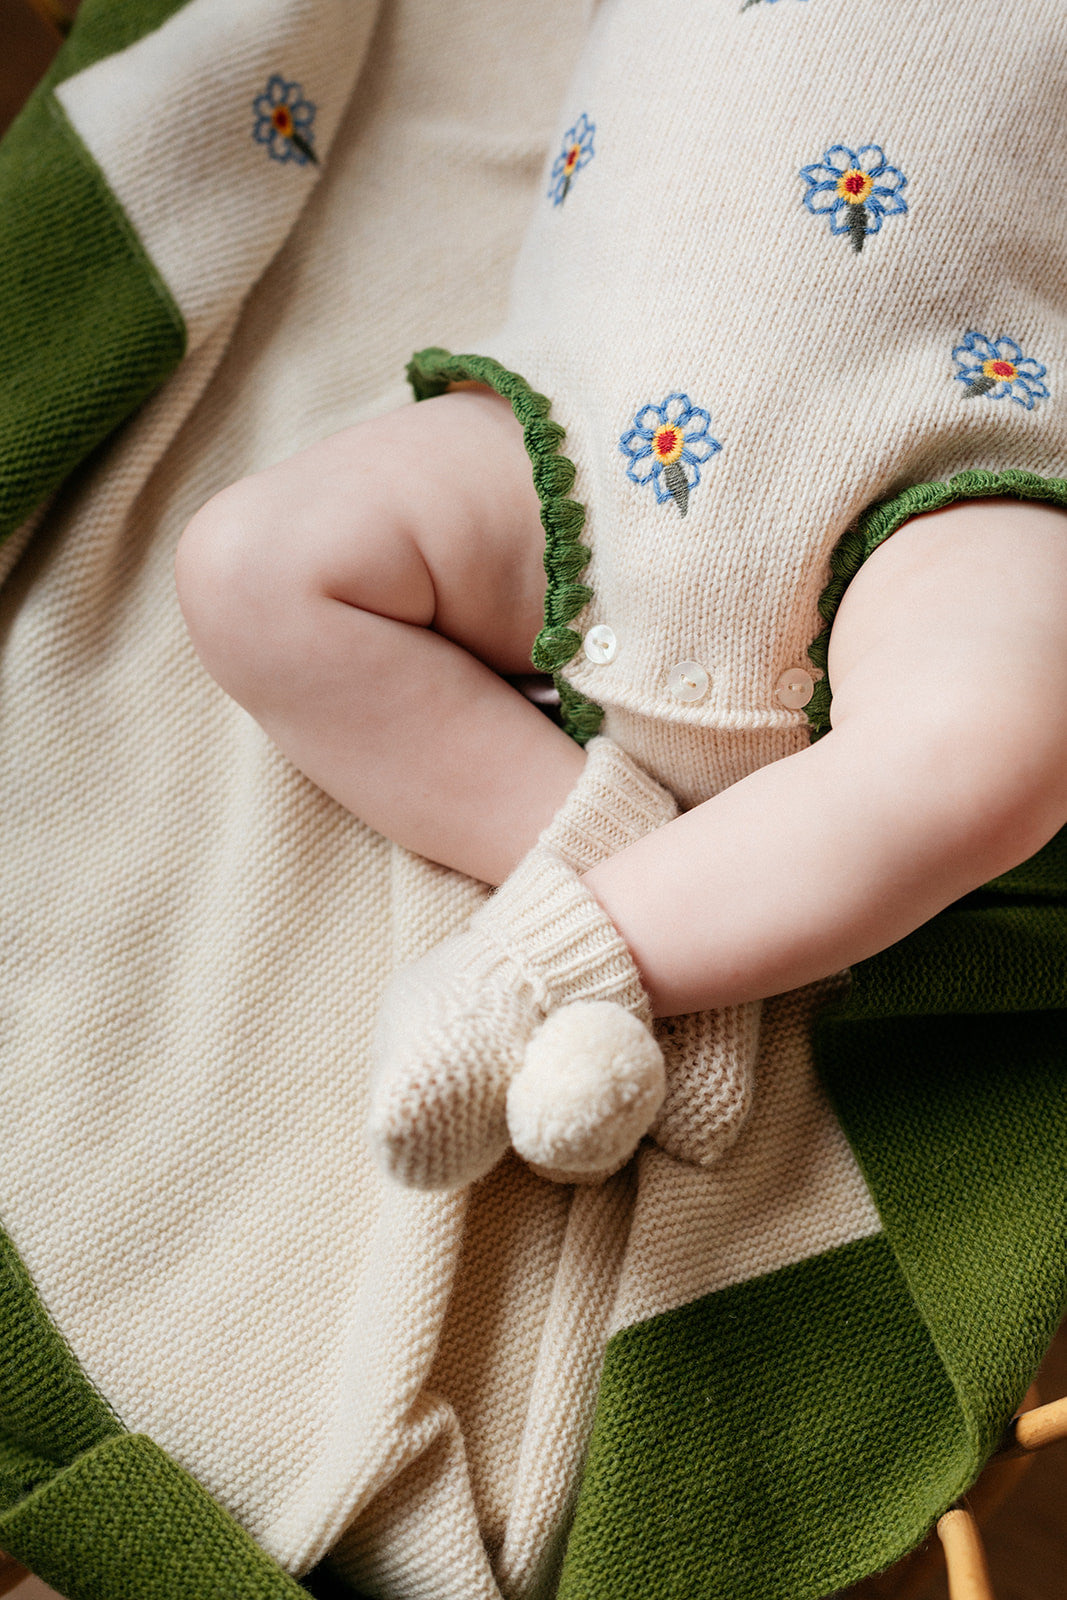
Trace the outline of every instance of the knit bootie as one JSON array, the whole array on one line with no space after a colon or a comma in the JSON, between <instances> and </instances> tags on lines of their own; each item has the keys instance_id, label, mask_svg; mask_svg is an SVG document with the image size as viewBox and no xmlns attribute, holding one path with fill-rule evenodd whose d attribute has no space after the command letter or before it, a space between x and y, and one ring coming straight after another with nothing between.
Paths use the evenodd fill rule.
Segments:
<instances>
[{"instance_id":1,"label":"knit bootie","mask_svg":"<svg viewBox=\"0 0 1067 1600\"><path fill-rule=\"evenodd\" d=\"M492 1168L509 1144L507 1089L523 1067L528 1046L549 1014L562 1011L560 1022L538 1044L524 1089L511 1113L521 1153L556 1176L600 1175L624 1162L656 1113L664 1091L662 1055L649 1032L648 1002L626 945L577 875L677 815L675 801L609 740L592 740L581 779L533 851L469 922L465 930L396 975L384 996L377 1032L368 1134L381 1166L400 1181L417 1188L451 1188L470 1181ZM547 1063L550 1106L542 1107L541 1083Z\"/></svg>"},{"instance_id":2,"label":"knit bootie","mask_svg":"<svg viewBox=\"0 0 1067 1600\"><path fill-rule=\"evenodd\" d=\"M666 1091L662 1055L650 1032L651 1010L629 951L603 911L559 855L539 845L461 932L397 975L384 997L377 1034L369 1136L383 1166L403 1183L420 1188L449 1188L474 1180L496 1163L508 1145L507 1089L523 1067L528 1045L545 1019L583 1018L585 1044L580 1073L574 1073L567 1026L550 1060L547 1082L570 1093L549 1126L543 1120L538 1076L533 1146L532 1159L551 1168L586 1165L596 1175L624 1162L653 1119Z\"/></svg>"},{"instance_id":3,"label":"knit bootie","mask_svg":"<svg viewBox=\"0 0 1067 1600\"><path fill-rule=\"evenodd\" d=\"M693 1165L712 1166L734 1142L748 1117L753 1101L762 1009L762 1001L750 1001L708 1011L658 1019L653 1030L666 1059L667 1092L649 1134L670 1155Z\"/></svg>"}]
</instances>

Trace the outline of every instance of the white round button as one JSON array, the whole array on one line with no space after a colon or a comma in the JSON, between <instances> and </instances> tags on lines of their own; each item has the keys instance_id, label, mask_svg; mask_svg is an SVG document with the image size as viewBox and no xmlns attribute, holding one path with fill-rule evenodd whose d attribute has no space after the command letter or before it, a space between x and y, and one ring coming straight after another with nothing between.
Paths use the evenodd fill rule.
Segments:
<instances>
[{"instance_id":1,"label":"white round button","mask_svg":"<svg viewBox=\"0 0 1067 1600\"><path fill-rule=\"evenodd\" d=\"M673 666L668 677L668 691L675 699L684 702L693 702L701 700L707 692L710 682L709 674L701 664L693 661L685 661Z\"/></svg>"},{"instance_id":2,"label":"white round button","mask_svg":"<svg viewBox=\"0 0 1067 1600\"><path fill-rule=\"evenodd\" d=\"M791 709L800 709L806 706L812 697L815 681L811 674L802 668L789 668L779 676L775 691L777 699L785 707Z\"/></svg>"},{"instance_id":3,"label":"white round button","mask_svg":"<svg viewBox=\"0 0 1067 1600\"><path fill-rule=\"evenodd\" d=\"M611 628L605 625L596 625L587 632L584 641L584 652L588 659L595 664L609 664L617 654L618 644L616 636Z\"/></svg>"}]
</instances>

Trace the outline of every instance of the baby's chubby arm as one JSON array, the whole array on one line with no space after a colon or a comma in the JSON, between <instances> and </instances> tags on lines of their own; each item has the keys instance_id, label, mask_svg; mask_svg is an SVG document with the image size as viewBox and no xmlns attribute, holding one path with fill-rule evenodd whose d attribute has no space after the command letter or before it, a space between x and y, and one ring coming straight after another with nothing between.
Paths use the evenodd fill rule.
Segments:
<instances>
[{"instance_id":1,"label":"baby's chubby arm","mask_svg":"<svg viewBox=\"0 0 1067 1600\"><path fill-rule=\"evenodd\" d=\"M832 731L814 746L767 766L590 871L583 880L619 929L635 957L657 1015L673 1015L784 992L869 957L908 934L956 899L1033 854L1067 821L1067 511L1040 504L1002 499L967 502L910 520L873 554L845 592L831 634Z\"/></svg>"}]
</instances>

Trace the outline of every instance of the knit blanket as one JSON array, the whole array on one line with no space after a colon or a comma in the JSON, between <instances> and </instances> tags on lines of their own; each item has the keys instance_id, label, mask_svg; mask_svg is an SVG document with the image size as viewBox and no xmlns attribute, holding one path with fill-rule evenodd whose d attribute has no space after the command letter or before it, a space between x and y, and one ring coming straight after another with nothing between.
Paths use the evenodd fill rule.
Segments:
<instances>
[{"instance_id":1,"label":"knit blanket","mask_svg":"<svg viewBox=\"0 0 1067 1600\"><path fill-rule=\"evenodd\" d=\"M607 1184L577 1190L540 1180L512 1157L465 1193L422 1195L386 1185L363 1149L368 1035L388 973L455 929L485 891L378 838L297 774L198 667L173 598L173 548L189 516L217 489L340 427L404 401L404 362L429 342L473 350L500 318L526 212L559 145L554 109L592 6L483 0L85 0L69 42L0 147L0 641L0 906L0 1107L0 1545L72 1600L257 1600L306 1593L402 1600L818 1600L897 1559L975 1478L1030 1381L1067 1302L1067 836L851 974L764 1004L755 1106L738 1143L706 1171L649 1147Z\"/></svg>"}]
</instances>

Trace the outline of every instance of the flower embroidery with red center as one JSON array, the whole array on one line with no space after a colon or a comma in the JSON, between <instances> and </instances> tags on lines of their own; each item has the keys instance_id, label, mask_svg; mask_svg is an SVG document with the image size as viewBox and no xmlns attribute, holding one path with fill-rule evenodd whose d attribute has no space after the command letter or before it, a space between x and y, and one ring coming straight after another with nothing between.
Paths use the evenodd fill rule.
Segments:
<instances>
[{"instance_id":1,"label":"flower embroidery with red center","mask_svg":"<svg viewBox=\"0 0 1067 1600\"><path fill-rule=\"evenodd\" d=\"M691 494L701 483L701 470L723 447L710 434L710 414L704 409L694 405L687 394L677 391L667 395L662 404L647 403L639 407L634 416L633 425L619 437L619 450L628 460L627 477L637 485L651 484L657 504L673 501L680 515L686 517Z\"/></svg>"},{"instance_id":2,"label":"flower embroidery with red center","mask_svg":"<svg viewBox=\"0 0 1067 1600\"><path fill-rule=\"evenodd\" d=\"M679 459L684 449L685 437L680 428L665 424L656 430L653 440L653 449L658 459L665 464L671 464Z\"/></svg>"},{"instance_id":3,"label":"flower embroidery with red center","mask_svg":"<svg viewBox=\"0 0 1067 1600\"><path fill-rule=\"evenodd\" d=\"M953 377L965 386L965 398L997 401L1009 398L1031 412L1037 403L1050 398L1046 367L1033 357L1025 355L1020 345L1005 333L993 340L976 329L969 329L951 354L957 369Z\"/></svg>"},{"instance_id":4,"label":"flower embroidery with red center","mask_svg":"<svg viewBox=\"0 0 1067 1600\"><path fill-rule=\"evenodd\" d=\"M873 180L869 174L856 168L851 168L843 174L838 183L838 194L849 203L860 204L866 200L873 187Z\"/></svg>"},{"instance_id":5,"label":"flower embroidery with red center","mask_svg":"<svg viewBox=\"0 0 1067 1600\"><path fill-rule=\"evenodd\" d=\"M567 130L552 168L548 196L557 207L562 204L578 174L594 156L594 143L595 126L584 111L573 126Z\"/></svg>"},{"instance_id":6,"label":"flower embroidery with red center","mask_svg":"<svg viewBox=\"0 0 1067 1600\"><path fill-rule=\"evenodd\" d=\"M903 172L887 162L881 146L871 144L855 149L838 143L825 151L821 161L803 167L800 174L807 186L803 202L808 212L828 218L832 235L849 235L854 253L862 251L866 237L880 231L886 217L906 214L908 208L900 193L908 181Z\"/></svg>"},{"instance_id":7,"label":"flower embroidery with red center","mask_svg":"<svg viewBox=\"0 0 1067 1600\"><path fill-rule=\"evenodd\" d=\"M296 165L319 164L314 144L315 105L304 97L301 85L273 73L262 92L255 97L252 106L255 119L252 131L254 141L265 146L272 160Z\"/></svg>"}]
</instances>

